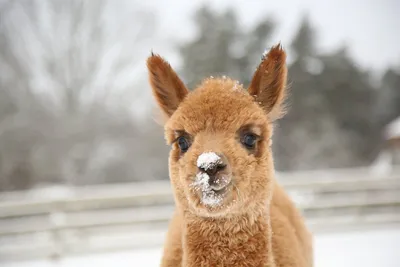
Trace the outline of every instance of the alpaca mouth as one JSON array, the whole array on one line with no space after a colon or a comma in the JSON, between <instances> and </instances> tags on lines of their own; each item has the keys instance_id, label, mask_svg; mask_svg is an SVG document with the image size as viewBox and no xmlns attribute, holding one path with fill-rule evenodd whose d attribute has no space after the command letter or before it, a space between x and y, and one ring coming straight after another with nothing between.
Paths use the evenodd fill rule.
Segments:
<instances>
[{"instance_id":1,"label":"alpaca mouth","mask_svg":"<svg viewBox=\"0 0 400 267\"><path fill-rule=\"evenodd\" d=\"M209 175L205 173L197 173L195 181L191 185L195 190L200 193L200 200L204 205L212 207L221 206L223 202L225 196L231 183L231 179L226 178L224 179L210 179Z\"/></svg>"},{"instance_id":2,"label":"alpaca mouth","mask_svg":"<svg viewBox=\"0 0 400 267\"><path fill-rule=\"evenodd\" d=\"M229 183L222 185L210 185L210 189L215 193L220 195L226 193L231 183L230 181Z\"/></svg>"}]
</instances>

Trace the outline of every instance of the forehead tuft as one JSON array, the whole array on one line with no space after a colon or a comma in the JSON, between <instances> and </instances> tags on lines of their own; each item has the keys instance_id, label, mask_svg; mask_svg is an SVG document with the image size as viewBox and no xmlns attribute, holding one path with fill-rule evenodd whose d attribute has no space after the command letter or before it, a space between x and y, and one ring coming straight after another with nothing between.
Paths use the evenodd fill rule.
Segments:
<instances>
[{"instance_id":1,"label":"forehead tuft","mask_svg":"<svg viewBox=\"0 0 400 267\"><path fill-rule=\"evenodd\" d=\"M185 100L183 101L166 126L171 129L181 129L193 134L203 130L212 128L217 131L220 130L225 131L231 128L237 128L246 123L263 123L267 118L261 108L255 103L253 98L248 93L239 82L225 77L221 78L215 78L211 77L203 81L195 90L188 94Z\"/></svg>"},{"instance_id":2,"label":"forehead tuft","mask_svg":"<svg viewBox=\"0 0 400 267\"><path fill-rule=\"evenodd\" d=\"M196 90L203 89L203 90L209 88L215 89L236 91L238 92L247 93L242 84L239 83L239 81L231 79L231 78L224 76L221 77L223 78L214 78L213 76L209 76L211 77L204 79L200 85Z\"/></svg>"}]
</instances>

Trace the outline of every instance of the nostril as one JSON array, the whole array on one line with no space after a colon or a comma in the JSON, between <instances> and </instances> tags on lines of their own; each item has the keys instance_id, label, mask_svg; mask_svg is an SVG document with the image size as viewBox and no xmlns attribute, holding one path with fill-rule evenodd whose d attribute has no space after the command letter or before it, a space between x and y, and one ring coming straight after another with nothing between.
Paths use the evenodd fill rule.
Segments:
<instances>
[{"instance_id":1,"label":"nostril","mask_svg":"<svg viewBox=\"0 0 400 267\"><path fill-rule=\"evenodd\" d=\"M201 167L198 167L198 170L203 173L207 173L205 168Z\"/></svg>"},{"instance_id":2,"label":"nostril","mask_svg":"<svg viewBox=\"0 0 400 267\"><path fill-rule=\"evenodd\" d=\"M208 174L209 175L214 175L218 172L224 170L226 168L226 164L218 164L216 165L206 167L208 168L199 167L199 169L200 171Z\"/></svg>"},{"instance_id":3,"label":"nostril","mask_svg":"<svg viewBox=\"0 0 400 267\"><path fill-rule=\"evenodd\" d=\"M217 172L220 171L224 170L226 168L226 164L220 164L216 166L216 170Z\"/></svg>"}]
</instances>

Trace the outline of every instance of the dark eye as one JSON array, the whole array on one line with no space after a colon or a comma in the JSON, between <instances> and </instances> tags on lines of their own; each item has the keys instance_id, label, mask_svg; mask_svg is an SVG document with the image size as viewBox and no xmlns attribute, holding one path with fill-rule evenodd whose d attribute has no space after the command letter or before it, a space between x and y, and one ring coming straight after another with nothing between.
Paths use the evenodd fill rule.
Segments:
<instances>
[{"instance_id":1,"label":"dark eye","mask_svg":"<svg viewBox=\"0 0 400 267\"><path fill-rule=\"evenodd\" d=\"M243 136L241 141L244 146L249 149L253 149L255 147L257 139L257 136L251 133L243 135Z\"/></svg>"},{"instance_id":2,"label":"dark eye","mask_svg":"<svg viewBox=\"0 0 400 267\"><path fill-rule=\"evenodd\" d=\"M179 137L177 141L178 143L178 145L182 153L184 153L188 150L190 146L189 142L186 137L182 136L180 137Z\"/></svg>"}]
</instances>

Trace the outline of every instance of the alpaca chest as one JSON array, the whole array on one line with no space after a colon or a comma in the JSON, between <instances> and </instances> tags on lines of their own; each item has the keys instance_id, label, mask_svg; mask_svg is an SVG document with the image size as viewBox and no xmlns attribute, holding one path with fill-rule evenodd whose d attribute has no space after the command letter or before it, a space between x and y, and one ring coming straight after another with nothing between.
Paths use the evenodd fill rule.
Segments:
<instances>
[{"instance_id":1,"label":"alpaca chest","mask_svg":"<svg viewBox=\"0 0 400 267\"><path fill-rule=\"evenodd\" d=\"M187 267L202 266L244 266L261 267L269 266L268 262L270 258L269 243L269 237L266 229L258 229L258 231L249 231L249 229L245 229L235 232L223 232L210 228L204 227L203 230L194 228L188 229L187 230L183 240L183 266Z\"/></svg>"}]
</instances>

